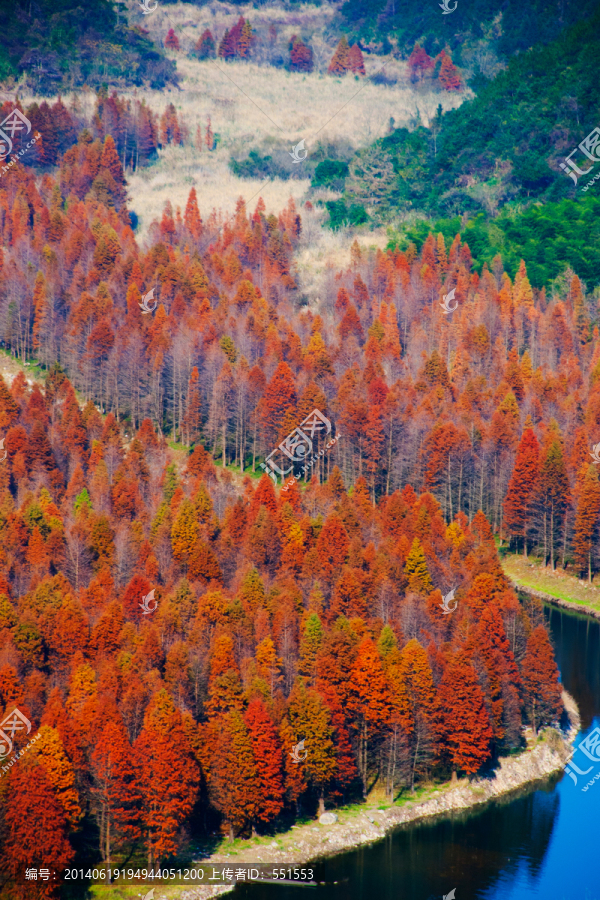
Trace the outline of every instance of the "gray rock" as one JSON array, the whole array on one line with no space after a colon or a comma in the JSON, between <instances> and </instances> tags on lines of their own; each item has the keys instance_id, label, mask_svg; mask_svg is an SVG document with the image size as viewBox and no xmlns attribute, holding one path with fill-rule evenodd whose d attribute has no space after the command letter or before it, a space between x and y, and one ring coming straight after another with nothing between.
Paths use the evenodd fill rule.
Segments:
<instances>
[{"instance_id":1,"label":"gray rock","mask_svg":"<svg viewBox=\"0 0 600 900\"><path fill-rule=\"evenodd\" d=\"M327 812L320 816L319 820L320 824L329 825L336 824L338 821L338 817L335 813Z\"/></svg>"}]
</instances>

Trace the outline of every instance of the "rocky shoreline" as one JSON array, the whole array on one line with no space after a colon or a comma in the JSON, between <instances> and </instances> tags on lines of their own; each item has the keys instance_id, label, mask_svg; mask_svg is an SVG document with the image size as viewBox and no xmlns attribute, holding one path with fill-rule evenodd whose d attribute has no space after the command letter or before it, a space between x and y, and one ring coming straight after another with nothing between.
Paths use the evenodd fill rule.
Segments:
<instances>
[{"instance_id":1,"label":"rocky shoreline","mask_svg":"<svg viewBox=\"0 0 600 900\"><path fill-rule=\"evenodd\" d=\"M561 599L524 585L522 585L510 580L511 587L516 591L524 593L536 598L548 604L568 610L591 616L600 619L600 611L599 611L588 606L582 605Z\"/></svg>"},{"instance_id":2,"label":"rocky shoreline","mask_svg":"<svg viewBox=\"0 0 600 900\"><path fill-rule=\"evenodd\" d=\"M440 786L426 799L387 809L366 806L359 811L336 810L337 823L325 825L317 821L292 827L291 831L274 839L270 844L254 845L228 851L226 847L202 861L202 865L229 866L257 863L301 867L320 859L359 847L379 840L398 826L472 808L532 785L561 771L571 751L571 745L581 725L576 701L564 690L563 701L569 717L570 727L566 735L553 728L545 729L535 741L530 729L526 730L528 749L519 755L501 758L493 776L470 781L466 779ZM183 891L179 900L207 900L233 890L233 886L207 885Z\"/></svg>"}]
</instances>

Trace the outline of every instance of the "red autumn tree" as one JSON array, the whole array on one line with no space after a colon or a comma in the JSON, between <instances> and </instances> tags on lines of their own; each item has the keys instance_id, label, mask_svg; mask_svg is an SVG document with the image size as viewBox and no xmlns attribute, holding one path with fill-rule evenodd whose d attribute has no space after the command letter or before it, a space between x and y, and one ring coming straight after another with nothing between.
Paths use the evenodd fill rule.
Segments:
<instances>
[{"instance_id":1,"label":"red autumn tree","mask_svg":"<svg viewBox=\"0 0 600 900\"><path fill-rule=\"evenodd\" d=\"M332 578L341 567L346 559L350 542L345 528L339 516L334 514L326 520L317 540L316 549L321 570L326 578Z\"/></svg>"},{"instance_id":2,"label":"red autumn tree","mask_svg":"<svg viewBox=\"0 0 600 900\"><path fill-rule=\"evenodd\" d=\"M358 44L353 44L348 51L348 63L353 74L362 75L366 75L363 56Z\"/></svg>"},{"instance_id":3,"label":"red autumn tree","mask_svg":"<svg viewBox=\"0 0 600 900\"><path fill-rule=\"evenodd\" d=\"M358 766L363 785L363 796L367 795L369 765L372 761L370 758L380 739L385 725L388 721L391 713L391 698L389 692L389 686L376 645L370 637L365 637L359 646L356 659L351 673L349 710L353 718L353 724L359 744L358 755Z\"/></svg>"},{"instance_id":4,"label":"red autumn tree","mask_svg":"<svg viewBox=\"0 0 600 900\"><path fill-rule=\"evenodd\" d=\"M446 91L460 91L462 88L462 82L460 76L456 67L453 63L450 55L442 50L442 58L440 70L438 77L440 82Z\"/></svg>"},{"instance_id":5,"label":"red autumn tree","mask_svg":"<svg viewBox=\"0 0 600 900\"><path fill-rule=\"evenodd\" d=\"M508 532L512 536L523 538L523 553L527 558L527 534L533 523L534 511L534 502L538 483L540 466L539 459L539 444L532 428L525 428L517 452L517 456L504 501L504 516L503 523Z\"/></svg>"},{"instance_id":6,"label":"red autumn tree","mask_svg":"<svg viewBox=\"0 0 600 900\"><path fill-rule=\"evenodd\" d=\"M538 486L538 502L542 511L545 524L544 533L544 548L545 564L550 559L551 569L555 569L555 548L561 537L565 516L570 500L569 482L561 440L557 430L552 428L549 434L546 449L542 456Z\"/></svg>"},{"instance_id":7,"label":"red autumn tree","mask_svg":"<svg viewBox=\"0 0 600 900\"><path fill-rule=\"evenodd\" d=\"M183 728L180 712L175 709L172 699L162 688L154 697L144 716L144 726L133 747L134 763L137 769L137 781L141 799L141 814L142 830L148 858L148 865L152 866L177 851L177 832L189 815L194 804L199 783L199 769Z\"/></svg>"},{"instance_id":8,"label":"red autumn tree","mask_svg":"<svg viewBox=\"0 0 600 900\"><path fill-rule=\"evenodd\" d=\"M236 54L236 47L235 36L233 36L227 28L219 45L218 52L219 57L226 60L235 58Z\"/></svg>"},{"instance_id":9,"label":"red autumn tree","mask_svg":"<svg viewBox=\"0 0 600 900\"><path fill-rule=\"evenodd\" d=\"M184 216L184 223L186 227L195 240L198 240L202 232L202 221L198 207L197 196L195 187L192 187L190 191L186 205Z\"/></svg>"},{"instance_id":10,"label":"red autumn tree","mask_svg":"<svg viewBox=\"0 0 600 900\"><path fill-rule=\"evenodd\" d=\"M7 793L3 803L6 834L3 850L4 868L15 878L21 878L27 867L43 867L60 874L71 862L75 854L68 840L68 827L64 811L42 765L16 766L9 776ZM33 900L57 897L62 878L36 884L22 890L21 897Z\"/></svg>"},{"instance_id":11,"label":"red autumn tree","mask_svg":"<svg viewBox=\"0 0 600 900\"><path fill-rule=\"evenodd\" d=\"M208 690L209 696L206 705L207 711L214 715L227 712L233 709L240 710L243 706L241 681L239 672L233 652L233 640L229 634L221 633L214 640L210 661L209 685Z\"/></svg>"},{"instance_id":12,"label":"red autumn tree","mask_svg":"<svg viewBox=\"0 0 600 900\"><path fill-rule=\"evenodd\" d=\"M286 718L289 724L290 734L294 735L294 746L304 740L304 749L307 754L302 764L304 779L317 795L319 802L319 813L324 812L325 792L336 775L337 765L334 745L332 740L333 730L331 723L331 712L317 692L305 689L304 685L297 682L294 686L289 698ZM289 753L294 748L290 746Z\"/></svg>"},{"instance_id":13,"label":"red autumn tree","mask_svg":"<svg viewBox=\"0 0 600 900\"><path fill-rule=\"evenodd\" d=\"M580 487L574 526L575 530L573 546L575 561L582 575L587 569L588 583L592 583L593 558L600 525L600 483L596 467L591 463L588 467Z\"/></svg>"},{"instance_id":14,"label":"red autumn tree","mask_svg":"<svg viewBox=\"0 0 600 900\"><path fill-rule=\"evenodd\" d=\"M347 40L345 36L342 36L334 53L328 68L328 73L334 75L342 75L350 70L349 48Z\"/></svg>"},{"instance_id":15,"label":"red autumn tree","mask_svg":"<svg viewBox=\"0 0 600 900\"><path fill-rule=\"evenodd\" d=\"M143 611L141 607L144 599L151 590L153 585L143 576L136 573L127 586L123 594L122 601L123 610L127 618L134 620L141 620L143 615ZM150 600L151 608L154 604Z\"/></svg>"},{"instance_id":16,"label":"red autumn tree","mask_svg":"<svg viewBox=\"0 0 600 900\"><path fill-rule=\"evenodd\" d=\"M205 136L205 143L209 151L214 150L215 146L215 140L214 133L212 129L211 119L208 115Z\"/></svg>"},{"instance_id":17,"label":"red autumn tree","mask_svg":"<svg viewBox=\"0 0 600 900\"><path fill-rule=\"evenodd\" d=\"M426 72L434 67L434 61L420 45L416 43L412 52L408 60L408 65L410 72L412 81L423 78Z\"/></svg>"},{"instance_id":18,"label":"red autumn tree","mask_svg":"<svg viewBox=\"0 0 600 900\"><path fill-rule=\"evenodd\" d=\"M170 49L178 51L180 49L179 40L173 29L174 28L170 28L164 42L164 46Z\"/></svg>"},{"instance_id":19,"label":"red autumn tree","mask_svg":"<svg viewBox=\"0 0 600 900\"><path fill-rule=\"evenodd\" d=\"M540 727L551 724L561 717L562 709L561 689L558 670L549 638L544 626L538 625L534 630L528 640L526 653L521 666L521 674L524 688L525 704L531 726L535 735Z\"/></svg>"},{"instance_id":20,"label":"red autumn tree","mask_svg":"<svg viewBox=\"0 0 600 900\"><path fill-rule=\"evenodd\" d=\"M250 702L244 717L252 747L256 773L257 800L255 814L257 820L266 824L274 820L282 809L284 792L282 757L281 747L276 729L263 701L258 697Z\"/></svg>"},{"instance_id":21,"label":"red autumn tree","mask_svg":"<svg viewBox=\"0 0 600 900\"><path fill-rule=\"evenodd\" d=\"M495 746L503 750L509 750L519 745L521 737L521 702L520 698L521 682L519 673L505 630L501 615L496 603L488 603L481 614L477 631L476 652L482 661L486 671L487 681L484 689L487 697Z\"/></svg>"},{"instance_id":22,"label":"red autumn tree","mask_svg":"<svg viewBox=\"0 0 600 900\"><path fill-rule=\"evenodd\" d=\"M405 646L399 656L396 675L402 692L408 699L409 708L402 720L406 732L410 738L410 783L413 791L417 776L426 771L433 761L437 738L435 728L436 701L432 670L426 650L414 637ZM398 714L397 707L393 713Z\"/></svg>"},{"instance_id":23,"label":"red autumn tree","mask_svg":"<svg viewBox=\"0 0 600 900\"><path fill-rule=\"evenodd\" d=\"M297 396L294 377L290 367L284 362L280 362L266 388L261 406L263 427L266 441L268 442L269 452L275 448L281 425L288 410L294 411L297 401Z\"/></svg>"},{"instance_id":24,"label":"red autumn tree","mask_svg":"<svg viewBox=\"0 0 600 900\"><path fill-rule=\"evenodd\" d=\"M314 66L313 59L313 50L308 46L299 38L293 34L290 45L290 60L289 65L290 71L299 72L312 72Z\"/></svg>"},{"instance_id":25,"label":"red autumn tree","mask_svg":"<svg viewBox=\"0 0 600 900\"><path fill-rule=\"evenodd\" d=\"M195 51L199 59L204 60L202 59L213 58L215 55L215 42L211 32L208 28L204 30L195 47Z\"/></svg>"},{"instance_id":26,"label":"red autumn tree","mask_svg":"<svg viewBox=\"0 0 600 900\"><path fill-rule=\"evenodd\" d=\"M446 666L438 691L438 703L437 730L440 737L441 758L449 764L454 772L459 770L471 774L475 773L490 756L490 750L493 734L485 704L485 697L479 685L475 671L464 653L460 653Z\"/></svg>"},{"instance_id":27,"label":"red autumn tree","mask_svg":"<svg viewBox=\"0 0 600 900\"><path fill-rule=\"evenodd\" d=\"M242 832L254 821L258 818L261 811L261 801L251 740L248 729L239 710L233 710L209 721L206 727L203 746L203 770L206 776L209 794L212 803L222 815L229 829L230 841L238 833ZM266 773L263 766L263 779Z\"/></svg>"},{"instance_id":28,"label":"red autumn tree","mask_svg":"<svg viewBox=\"0 0 600 900\"><path fill-rule=\"evenodd\" d=\"M100 834L100 849L104 864L110 868L114 849L122 851L127 844L131 845L140 836L139 821L139 798L132 759L131 746L128 741L124 726L119 717L108 721L102 730L98 741L93 749L91 757L91 768L93 780L92 792Z\"/></svg>"}]
</instances>

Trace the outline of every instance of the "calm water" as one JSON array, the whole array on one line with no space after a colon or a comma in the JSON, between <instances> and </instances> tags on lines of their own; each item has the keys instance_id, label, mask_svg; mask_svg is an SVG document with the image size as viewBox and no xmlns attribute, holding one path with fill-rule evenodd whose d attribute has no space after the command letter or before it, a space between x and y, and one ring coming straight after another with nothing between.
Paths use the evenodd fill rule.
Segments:
<instances>
[{"instance_id":1,"label":"calm water","mask_svg":"<svg viewBox=\"0 0 600 900\"><path fill-rule=\"evenodd\" d=\"M453 889L457 900L600 900L600 842L599 838L600 780L584 794L581 789L600 767L597 763L593 771L576 786L569 777L561 773L542 789L525 791L511 800L488 805L484 811L458 815L431 824L406 826L372 846L336 857L313 866L316 880L342 883L313 888L276 885L246 885L237 887L234 896L251 900L309 900L316 897L343 900L440 900ZM546 609L563 683L579 704L583 729L576 743L600 723L600 622L550 608ZM580 752L574 760L582 771L592 766Z\"/></svg>"}]
</instances>

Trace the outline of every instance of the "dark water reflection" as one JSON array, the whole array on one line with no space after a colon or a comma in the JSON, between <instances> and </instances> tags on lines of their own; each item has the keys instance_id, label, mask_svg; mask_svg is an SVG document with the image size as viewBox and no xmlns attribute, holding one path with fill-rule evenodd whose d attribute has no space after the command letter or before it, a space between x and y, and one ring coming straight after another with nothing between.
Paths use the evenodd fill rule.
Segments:
<instances>
[{"instance_id":1,"label":"dark water reflection","mask_svg":"<svg viewBox=\"0 0 600 900\"><path fill-rule=\"evenodd\" d=\"M314 866L316 880L330 883L316 888L269 885L245 885L237 888L234 896L257 900L294 900L326 897L337 900L440 900L454 888L456 900L534 900L600 900L600 848L598 838L598 818L600 811L600 781L583 794L584 778L576 787L571 779L561 774L537 789L529 788L520 794L486 806L485 810L457 815L429 824L416 824L402 828L375 845L323 861ZM600 622L548 607L547 615L563 683L579 704L582 720L582 736L600 724Z\"/></svg>"}]
</instances>

